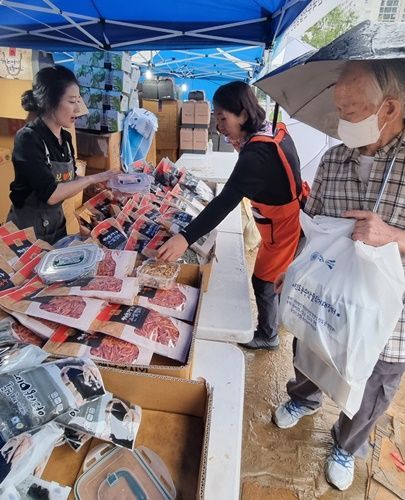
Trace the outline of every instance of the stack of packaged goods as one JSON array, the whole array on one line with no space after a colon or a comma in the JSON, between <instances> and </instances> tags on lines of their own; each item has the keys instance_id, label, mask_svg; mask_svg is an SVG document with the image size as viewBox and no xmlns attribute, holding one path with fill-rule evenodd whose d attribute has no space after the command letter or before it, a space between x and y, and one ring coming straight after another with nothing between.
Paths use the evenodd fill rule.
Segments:
<instances>
[{"instance_id":1,"label":"stack of packaged goods","mask_svg":"<svg viewBox=\"0 0 405 500\"><path fill-rule=\"evenodd\" d=\"M205 183L165 159L155 168L143 161L133 165L134 174L119 174L106 189L98 193L76 211L82 235L65 241L67 246L58 245L54 248L36 238L33 229L18 230L11 222L0 227L0 274L0 313L16 343L24 341L39 346L54 356L87 356L99 363L127 366L137 365L148 366L154 354L179 363L187 362L193 337L195 317L200 295L200 282L193 279L178 279L184 263L164 263L155 260L157 249L174 234L182 230L204 207L214 196L212 189ZM211 259L216 236L215 231L195 242L185 258L198 269Z\"/></svg>"},{"instance_id":2,"label":"stack of packaged goods","mask_svg":"<svg viewBox=\"0 0 405 500\"><path fill-rule=\"evenodd\" d=\"M125 114L128 110L139 106L138 94L136 89L140 74L139 69L131 66L131 55L126 52L76 52L74 71L80 85L80 93L90 113L76 120L76 128L106 132L113 132L122 131Z\"/></svg>"},{"instance_id":3,"label":"stack of packaged goods","mask_svg":"<svg viewBox=\"0 0 405 500\"><path fill-rule=\"evenodd\" d=\"M189 100L184 102L182 106L181 117L180 144L180 153L192 153L199 154L207 152L208 144L208 128L210 124L210 103L205 100Z\"/></svg>"}]
</instances>

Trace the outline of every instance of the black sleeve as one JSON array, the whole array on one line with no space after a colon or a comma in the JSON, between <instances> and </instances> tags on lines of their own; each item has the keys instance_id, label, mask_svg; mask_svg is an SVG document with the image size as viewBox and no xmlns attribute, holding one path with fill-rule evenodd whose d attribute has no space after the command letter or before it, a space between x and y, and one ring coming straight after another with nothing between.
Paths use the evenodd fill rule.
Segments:
<instances>
[{"instance_id":1,"label":"black sleeve","mask_svg":"<svg viewBox=\"0 0 405 500\"><path fill-rule=\"evenodd\" d=\"M196 241L202 236L208 233L213 229L236 207L243 197L243 194L242 194L227 183L220 194L213 199L206 207L181 233L186 239L189 245L193 244Z\"/></svg>"},{"instance_id":2,"label":"black sleeve","mask_svg":"<svg viewBox=\"0 0 405 500\"><path fill-rule=\"evenodd\" d=\"M241 154L230 177L224 187L221 193L212 200L207 206L181 233L190 245L196 241L202 236L208 233L218 225L238 204L245 196L252 200L256 193L263 187L260 173L262 169L261 165L256 165L257 156L248 152L245 154Z\"/></svg>"},{"instance_id":3,"label":"black sleeve","mask_svg":"<svg viewBox=\"0 0 405 500\"><path fill-rule=\"evenodd\" d=\"M18 132L16 136L12 158L15 170L16 183L24 185L36 193L37 197L42 201L46 203L57 187L57 183L47 163L44 143L39 135L33 130L28 127L25 127Z\"/></svg>"}]
</instances>

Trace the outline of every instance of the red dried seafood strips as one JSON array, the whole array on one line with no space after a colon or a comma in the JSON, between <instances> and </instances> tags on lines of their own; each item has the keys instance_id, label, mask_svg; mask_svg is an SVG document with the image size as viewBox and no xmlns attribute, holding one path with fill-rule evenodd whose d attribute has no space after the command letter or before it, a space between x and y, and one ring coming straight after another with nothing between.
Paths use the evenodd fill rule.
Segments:
<instances>
[{"instance_id":1,"label":"red dried seafood strips","mask_svg":"<svg viewBox=\"0 0 405 500\"><path fill-rule=\"evenodd\" d=\"M77 319L81 317L84 311L86 306L86 302L81 297L71 296L65 296L61 297L52 297L48 302L40 304L40 309L63 316L68 316Z\"/></svg>"}]
</instances>

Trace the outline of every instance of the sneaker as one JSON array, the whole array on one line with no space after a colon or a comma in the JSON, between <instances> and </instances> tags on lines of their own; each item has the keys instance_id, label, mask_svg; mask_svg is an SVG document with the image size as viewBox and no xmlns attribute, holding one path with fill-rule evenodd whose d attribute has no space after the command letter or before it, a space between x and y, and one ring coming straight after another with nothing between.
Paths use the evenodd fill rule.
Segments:
<instances>
[{"instance_id":1,"label":"sneaker","mask_svg":"<svg viewBox=\"0 0 405 500\"><path fill-rule=\"evenodd\" d=\"M312 409L290 399L286 402L280 405L276 410L273 416L273 421L278 427L283 429L290 428L296 425L302 417L311 415L316 413L320 408Z\"/></svg>"},{"instance_id":2,"label":"sneaker","mask_svg":"<svg viewBox=\"0 0 405 500\"><path fill-rule=\"evenodd\" d=\"M334 444L331 452L326 462L325 475L328 482L340 490L345 490L349 488L353 481L354 475L354 469L355 457L341 448L336 444Z\"/></svg>"},{"instance_id":3,"label":"sneaker","mask_svg":"<svg viewBox=\"0 0 405 500\"><path fill-rule=\"evenodd\" d=\"M249 349L256 350L260 349L273 350L277 350L279 347L279 338L277 334L271 339L267 336L257 332L255 332L253 338L250 342L246 343L240 343L239 346Z\"/></svg>"}]
</instances>

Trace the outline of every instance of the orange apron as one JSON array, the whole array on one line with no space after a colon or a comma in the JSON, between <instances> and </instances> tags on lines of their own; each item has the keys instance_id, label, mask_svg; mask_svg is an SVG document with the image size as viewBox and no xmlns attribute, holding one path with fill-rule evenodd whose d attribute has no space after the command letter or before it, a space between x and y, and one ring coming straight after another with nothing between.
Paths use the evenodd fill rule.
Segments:
<instances>
[{"instance_id":1,"label":"orange apron","mask_svg":"<svg viewBox=\"0 0 405 500\"><path fill-rule=\"evenodd\" d=\"M254 269L254 275L260 279L269 282L274 282L278 275L285 271L294 258L301 232L299 220L300 204L302 193L301 185L297 194L297 185L292 168L280 144L287 133L286 129L284 124L278 124L276 136L257 135L247 142L270 142L275 144L290 183L292 201L283 205L268 205L251 201L253 215L262 240L259 247Z\"/></svg>"}]
</instances>

